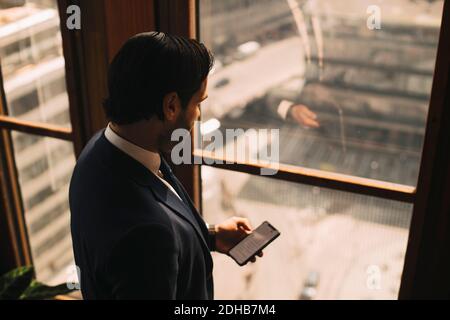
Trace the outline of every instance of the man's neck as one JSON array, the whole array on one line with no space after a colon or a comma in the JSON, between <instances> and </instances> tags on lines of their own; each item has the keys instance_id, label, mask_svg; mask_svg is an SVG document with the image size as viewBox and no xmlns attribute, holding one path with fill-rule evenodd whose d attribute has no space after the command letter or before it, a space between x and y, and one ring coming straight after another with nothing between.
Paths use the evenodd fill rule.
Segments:
<instances>
[{"instance_id":1,"label":"man's neck","mask_svg":"<svg viewBox=\"0 0 450 320\"><path fill-rule=\"evenodd\" d=\"M159 136L157 132L158 126L151 123L151 121L141 121L136 123L123 125L119 125L112 122L110 124L112 130L121 137L126 140L144 149L152 152L159 153L160 151L160 147L158 141L158 136Z\"/></svg>"}]
</instances>

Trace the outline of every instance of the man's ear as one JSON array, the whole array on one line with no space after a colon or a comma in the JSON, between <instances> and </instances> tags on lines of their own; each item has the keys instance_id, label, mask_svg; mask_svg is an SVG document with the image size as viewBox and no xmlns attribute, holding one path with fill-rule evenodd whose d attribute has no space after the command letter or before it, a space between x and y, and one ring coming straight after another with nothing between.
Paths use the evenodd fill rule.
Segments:
<instances>
[{"instance_id":1,"label":"man's ear","mask_svg":"<svg viewBox=\"0 0 450 320\"><path fill-rule=\"evenodd\" d=\"M171 92L167 94L166 94L163 99L163 111L164 119L170 121L175 121L178 117L179 112L180 114L181 109L181 105L180 100L177 93L175 92Z\"/></svg>"}]
</instances>

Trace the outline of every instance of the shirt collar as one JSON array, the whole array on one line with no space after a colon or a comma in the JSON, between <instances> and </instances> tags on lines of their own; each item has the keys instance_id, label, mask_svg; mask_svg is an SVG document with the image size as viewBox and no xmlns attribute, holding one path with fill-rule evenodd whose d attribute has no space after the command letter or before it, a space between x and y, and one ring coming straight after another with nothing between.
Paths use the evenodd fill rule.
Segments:
<instances>
[{"instance_id":1,"label":"shirt collar","mask_svg":"<svg viewBox=\"0 0 450 320\"><path fill-rule=\"evenodd\" d=\"M123 138L111 129L110 122L105 131L105 136L107 140L119 149L130 156L143 165L153 173L157 176L161 163L161 158L159 153L153 152L145 149Z\"/></svg>"}]
</instances>

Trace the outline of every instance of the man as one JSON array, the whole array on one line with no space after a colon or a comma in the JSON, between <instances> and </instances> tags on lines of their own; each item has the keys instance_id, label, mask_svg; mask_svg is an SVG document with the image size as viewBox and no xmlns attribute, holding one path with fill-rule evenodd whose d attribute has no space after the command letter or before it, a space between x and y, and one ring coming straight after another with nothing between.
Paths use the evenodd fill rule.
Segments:
<instances>
[{"instance_id":1,"label":"man","mask_svg":"<svg viewBox=\"0 0 450 320\"><path fill-rule=\"evenodd\" d=\"M89 141L79 158L72 177L69 196L71 213L71 227L75 260L80 272L81 291L85 299L213 299L212 259L210 250L227 254L232 247L253 230L247 219L235 217L213 227L213 236L209 235L208 228L181 184L173 174L167 162L161 155L169 153L173 146L170 138L173 131L179 128L191 130L195 121L200 117L200 103L207 98L207 77L213 63L212 55L204 46L196 41L160 33L152 32L137 35L128 40L120 50L110 65L108 76L109 97L105 99L104 108L110 122L106 129L100 131Z\"/></svg>"}]
</instances>

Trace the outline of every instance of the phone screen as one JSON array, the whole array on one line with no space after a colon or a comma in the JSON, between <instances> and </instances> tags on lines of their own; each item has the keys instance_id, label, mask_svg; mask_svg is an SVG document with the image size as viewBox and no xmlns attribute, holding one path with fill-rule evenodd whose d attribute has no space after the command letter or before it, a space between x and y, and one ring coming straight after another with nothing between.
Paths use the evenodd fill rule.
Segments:
<instances>
[{"instance_id":1,"label":"phone screen","mask_svg":"<svg viewBox=\"0 0 450 320\"><path fill-rule=\"evenodd\" d=\"M229 255L240 265L247 263L252 257L264 248L280 235L280 232L276 229L269 223L265 221L257 228L253 230L251 234L250 234L229 251Z\"/></svg>"}]
</instances>

